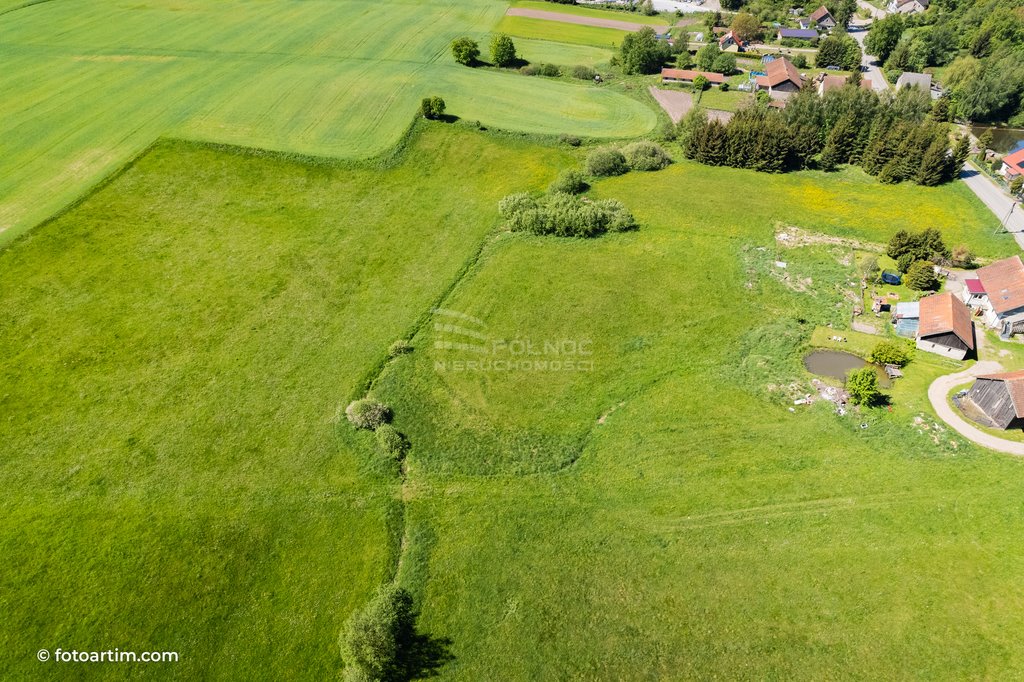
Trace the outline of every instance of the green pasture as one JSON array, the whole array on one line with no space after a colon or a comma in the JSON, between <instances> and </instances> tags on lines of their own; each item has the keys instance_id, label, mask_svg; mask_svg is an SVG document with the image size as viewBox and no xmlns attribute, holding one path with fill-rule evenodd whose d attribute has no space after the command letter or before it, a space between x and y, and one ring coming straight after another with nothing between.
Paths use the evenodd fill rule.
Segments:
<instances>
[{"instance_id":1,"label":"green pasture","mask_svg":"<svg viewBox=\"0 0 1024 682\"><path fill-rule=\"evenodd\" d=\"M566 23L519 16L502 16L494 30L513 37L543 40L613 49L617 47L628 32L616 29Z\"/></svg>"},{"instance_id":2,"label":"green pasture","mask_svg":"<svg viewBox=\"0 0 1024 682\"><path fill-rule=\"evenodd\" d=\"M290 2L285 0L208 2L151 0L127 4L110 0L59 0L1 14L0 116L0 242L6 242L77 198L89 187L164 135L321 156L362 158L382 152L397 142L424 95L444 96L450 114L506 129L540 133L572 133L595 137L635 136L649 131L657 120L654 112L642 104L609 89L456 66L447 49L451 39L467 33L485 41L506 7L490 0L432 0L420 3L379 3L368 0ZM544 47L546 58L559 48Z\"/></svg>"},{"instance_id":3,"label":"green pasture","mask_svg":"<svg viewBox=\"0 0 1024 682\"><path fill-rule=\"evenodd\" d=\"M992 220L955 188L884 187L855 173L773 176L680 163L661 173L635 173L598 183L594 195L624 199L644 226L635 233L584 241L506 235L489 242L479 260L413 340L414 352L390 364L373 390L396 408L396 424L413 439L406 507L415 540L407 550L418 561L399 577L422 600L424 627L453 641L449 679L778 679L964 678L981 669L995 677L1016 677L1024 671L1015 643L1024 629L1023 551L1012 541L1024 526L1024 511L1007 491L1024 487L1021 461L977 450L950 431L935 428L925 395L903 389L954 369L923 358L894 393L895 407L841 417L822 404L791 413L776 387L809 379L800 361L816 327L848 319L838 287L854 265L827 247L779 250L772 237L780 220L815 231L882 241L895 224L917 229L935 223L991 254L1012 252L1014 243L986 238ZM524 360L510 348L561 340L588 341L587 370L468 368L469 362ZM813 279L811 291L796 291L768 271L774 258L790 260L790 272ZM444 347L459 338L484 350Z\"/></svg>"},{"instance_id":4,"label":"green pasture","mask_svg":"<svg viewBox=\"0 0 1024 682\"><path fill-rule=\"evenodd\" d=\"M543 187L566 161L561 151L510 141L494 141L452 129L417 138L402 166L309 167L285 161L219 152L178 142L161 143L126 173L79 207L0 252L0 412L0 517L0 609L0 679L30 679L45 672L34 656L39 648L178 650L182 662L156 675L180 678L330 678L340 666L336 641L342 622L394 568L401 520L392 471L360 453L369 440L351 437L341 411L392 342L408 333L494 228L495 204L507 187ZM121 679L126 671L110 664L91 675Z\"/></svg>"},{"instance_id":5,"label":"green pasture","mask_svg":"<svg viewBox=\"0 0 1024 682\"><path fill-rule=\"evenodd\" d=\"M456 125L421 125L398 165L311 165L165 141L85 203L0 252L0 413L1 546L8 570L0 572L0 677L20 679L41 674L34 652L43 646L177 649L185 659L176 669L146 674L187 678L333 677L341 666L335 641L343 619L391 572L417 596L422 632L448 644L442 679L833 679L1017 677L1024 673L1024 552L1014 540L1024 529L1022 463L916 427L904 409L838 417L822 405L792 414L777 387L807 379L799 359L817 327L847 319L837 287L849 268L827 247L787 252L792 271L817 282L810 291L795 291L770 273L778 224L883 242L894 227L933 227L993 258L1016 249L963 187L883 186L856 170L774 176L687 163L599 182L591 194L622 199L642 223L640 231L584 241L508 234L501 230L495 203L508 192L540 189L583 154ZM413 440L404 485L364 433L354 433L340 415L348 399L383 366L370 390L395 408L395 424ZM413 352L383 365L389 343L412 334ZM519 361L518 369L466 369L480 359ZM572 369L522 365L522 361L583 361ZM443 345L461 339L478 350Z\"/></svg>"}]
</instances>

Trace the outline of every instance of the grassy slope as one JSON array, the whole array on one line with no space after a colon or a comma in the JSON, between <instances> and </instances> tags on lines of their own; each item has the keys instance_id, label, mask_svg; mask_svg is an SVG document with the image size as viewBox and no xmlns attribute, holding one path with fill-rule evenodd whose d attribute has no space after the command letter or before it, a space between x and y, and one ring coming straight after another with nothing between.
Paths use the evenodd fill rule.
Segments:
<instances>
[{"instance_id":1,"label":"grassy slope","mask_svg":"<svg viewBox=\"0 0 1024 682\"><path fill-rule=\"evenodd\" d=\"M0 103L0 240L7 240L79 196L86 187L164 134L326 156L362 158L394 145L424 95L440 94L447 100L449 113L503 128L546 133L574 132L595 136L640 135L656 124L654 111L607 88L520 78L515 75L460 67L453 62L446 47L455 36L468 34L484 40L505 8L492 0L431 0L425 3L332 2L328 0L206 3L195 0L150 0L128 4L108 0L49 2L0 16L1 89L6 95Z\"/></svg>"},{"instance_id":2,"label":"grassy slope","mask_svg":"<svg viewBox=\"0 0 1024 682\"><path fill-rule=\"evenodd\" d=\"M479 679L499 669L503 679L680 677L742 679L910 676L955 679L977 673L1010 678L1024 671L1015 643L1023 632L1022 550L1010 541L1024 525L1016 494L1024 485L1021 461L977 452L959 438L913 427L909 411L872 413L866 431L856 427L864 417L838 418L822 406L793 415L764 395L765 384L804 378L798 351L818 322L843 320L825 279L823 300L790 291L751 266L749 247L765 246L770 260L776 219L834 233L878 239L898 224L916 228L938 223L992 255L1015 248L987 238L988 219L953 186L934 191L860 183L856 173L831 178L815 173L778 177L682 164L657 174L633 174L599 184L597 195L624 198L646 226L640 232L585 242L512 236L494 243L444 306L481 319L489 339L593 339L593 373L439 372L435 363L461 354L432 347L450 334L427 327L415 341L417 351L392 365L377 387L396 405L399 426L413 435L410 515L423 540L410 553L430 560L403 578L424 600L426 627L454 641L453 679ZM584 443L580 460L558 471L573 438ZM509 472L550 471L522 478Z\"/></svg>"},{"instance_id":3,"label":"grassy slope","mask_svg":"<svg viewBox=\"0 0 1024 682\"><path fill-rule=\"evenodd\" d=\"M591 66L608 63L613 55L613 50L572 44L522 38L514 41L519 56L533 63L552 63L562 65L572 65L581 64Z\"/></svg>"},{"instance_id":4,"label":"grassy slope","mask_svg":"<svg viewBox=\"0 0 1024 682\"><path fill-rule=\"evenodd\" d=\"M328 677L339 665L335 643L342 620L386 574L394 558L387 520L395 506L391 478L361 464L355 450L370 441L338 430L339 413L364 375L446 287L492 225L503 186L542 187L564 161L559 151L442 128L416 140L408 163L391 170L310 168L273 159L232 155L165 142L114 183L61 219L37 230L0 254L0 413L0 519L0 611L0 678L19 679L39 672L31 652L42 646L178 650L184 661L173 670L182 677Z\"/></svg>"}]
</instances>

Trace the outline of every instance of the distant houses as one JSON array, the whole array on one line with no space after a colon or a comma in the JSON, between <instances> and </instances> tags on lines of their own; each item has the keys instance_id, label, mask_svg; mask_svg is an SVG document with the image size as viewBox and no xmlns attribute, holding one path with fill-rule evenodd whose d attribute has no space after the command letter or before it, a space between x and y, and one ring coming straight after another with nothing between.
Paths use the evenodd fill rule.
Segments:
<instances>
[{"instance_id":1,"label":"distant houses","mask_svg":"<svg viewBox=\"0 0 1024 682\"><path fill-rule=\"evenodd\" d=\"M1016 177L1024 175L1024 148L1003 158L1003 164L999 172L1009 181Z\"/></svg>"},{"instance_id":2,"label":"distant houses","mask_svg":"<svg viewBox=\"0 0 1024 682\"><path fill-rule=\"evenodd\" d=\"M1004 339L1024 331L1024 264L1018 255L992 263L977 270L975 279L966 280L962 296L963 303L970 305L982 318L987 326L997 330Z\"/></svg>"},{"instance_id":3,"label":"distant houses","mask_svg":"<svg viewBox=\"0 0 1024 682\"><path fill-rule=\"evenodd\" d=\"M758 90L767 91L770 96L777 99L785 99L798 92L803 86L805 79L788 59L781 57L767 63L765 69L766 75L755 77L755 85Z\"/></svg>"},{"instance_id":4,"label":"distant houses","mask_svg":"<svg viewBox=\"0 0 1024 682\"><path fill-rule=\"evenodd\" d=\"M892 13L905 14L913 14L923 12L929 7L929 0L890 0L887 6L887 10Z\"/></svg>"},{"instance_id":5,"label":"distant houses","mask_svg":"<svg viewBox=\"0 0 1024 682\"><path fill-rule=\"evenodd\" d=\"M974 327L969 310L963 301L949 292L923 297L919 302L920 313L916 347L923 350L959 360L964 359L975 347Z\"/></svg>"},{"instance_id":6,"label":"distant houses","mask_svg":"<svg viewBox=\"0 0 1024 682\"><path fill-rule=\"evenodd\" d=\"M826 30L831 30L838 24L825 6L821 6L809 15L809 26L817 27Z\"/></svg>"},{"instance_id":7,"label":"distant houses","mask_svg":"<svg viewBox=\"0 0 1024 682\"><path fill-rule=\"evenodd\" d=\"M661 72L662 83L693 83L698 76L702 76L706 78L711 85L719 86L726 81L724 74L710 72L667 68L663 68Z\"/></svg>"},{"instance_id":8,"label":"distant houses","mask_svg":"<svg viewBox=\"0 0 1024 682\"><path fill-rule=\"evenodd\" d=\"M966 396L967 401L971 403L987 417L991 425L1001 429L1018 428L1024 427L1024 371L1019 371L978 376L974 384Z\"/></svg>"}]
</instances>

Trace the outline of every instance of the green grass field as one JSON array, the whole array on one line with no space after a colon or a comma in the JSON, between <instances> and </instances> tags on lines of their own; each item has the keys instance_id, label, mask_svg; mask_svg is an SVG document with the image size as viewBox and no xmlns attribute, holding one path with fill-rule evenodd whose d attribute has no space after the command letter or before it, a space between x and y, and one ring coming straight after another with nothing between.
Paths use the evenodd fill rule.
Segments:
<instances>
[{"instance_id":1,"label":"green grass field","mask_svg":"<svg viewBox=\"0 0 1024 682\"><path fill-rule=\"evenodd\" d=\"M609 63L614 52L611 48L599 48L586 45L581 45L523 38L516 38L515 45L519 56L533 63L550 63L569 66L580 64L589 66L604 65Z\"/></svg>"},{"instance_id":2,"label":"green grass field","mask_svg":"<svg viewBox=\"0 0 1024 682\"><path fill-rule=\"evenodd\" d=\"M155 0L126 4L110 0L60 0L1 14L0 89L6 95L0 103L0 241L6 242L78 197L83 191L163 135L324 156L360 159L383 151L397 142L423 96L438 94L446 98L449 113L507 129L541 133L571 133L599 137L634 136L652 129L656 114L642 104L609 89L460 67L452 61L447 47L453 38L466 33L485 41L506 7L491 0L433 0L423 3L378 3L367 0L290 2L286 0L206 2Z\"/></svg>"},{"instance_id":3,"label":"green grass field","mask_svg":"<svg viewBox=\"0 0 1024 682\"><path fill-rule=\"evenodd\" d=\"M790 394L810 379L800 359L812 345L867 352L875 338L848 333L849 345L827 340L850 319L843 292L857 265L842 247L780 248L773 235L783 227L884 243L895 229L939 228L950 245L966 243L983 259L1020 251L966 186L882 185L858 169L773 175L690 163L595 182L591 197L620 199L637 215L642 229L586 241L504 232L496 202L510 192L539 190L587 154L533 133L615 138L646 134L657 122L655 111L616 88L456 66L446 49L453 36L508 31L531 62L606 64L619 31L508 17L498 0L339 1L57 0L3 13L26 0L0 0L0 218L0 668L0 679L337 679L343 666L337 642L342 623L383 582L394 579L416 597L422 631L447 648L444 680L839 679L1015 679L1024 677L1023 461L979 450L934 422L925 387L960 364L925 354L889 392L893 406L839 417L825 404L794 408ZM366 388L395 408L394 424L413 442L403 474L344 419L344 406ZM179 664L61 668L36 661L37 649L178 651ZM460 123L409 123L421 96L441 94ZM633 15L520 1L517 6L633 20ZM138 154L137 161L93 193L81 192ZM414 351L388 362L389 345L410 337ZM82 202L33 230L27 229L77 198Z\"/></svg>"},{"instance_id":4,"label":"green grass field","mask_svg":"<svg viewBox=\"0 0 1024 682\"><path fill-rule=\"evenodd\" d=\"M156 647L183 653L177 677L289 677L296 671L324 680L339 666L335 640L344 619L394 567L395 500L389 472L362 463L338 417L364 375L446 287L494 224L494 206L504 186L543 187L562 160L561 152L452 132L420 138L399 168L315 168L165 142L81 207L0 252L0 376L2 517L0 679L27 679L41 670L30 653L40 648ZM457 205L446 199L452 185L466 193Z\"/></svg>"},{"instance_id":5,"label":"green grass field","mask_svg":"<svg viewBox=\"0 0 1024 682\"><path fill-rule=\"evenodd\" d=\"M774 176L688 163L600 182L593 194L625 200L644 226L637 232L581 241L497 233L496 200L508 192L541 188L579 154L437 123L414 137L401 165L308 166L167 141L83 204L0 253L0 343L3 552L0 678L39 675L39 647L154 647L183 653L174 677L329 677L341 666L335 641L342 621L392 569L417 598L425 633L451 641L444 679L875 678L899 675L957 680L980 670L1000 679L1024 673L1016 643L1024 633L1020 507L1013 493L1024 481L1021 462L976 451L956 438L917 432L905 410L844 419L819 408L792 414L767 386L805 378L799 356L816 326L844 319L831 288L815 296L793 292L758 268L772 259L777 223L880 241L897 225L914 228L934 225L992 257L1014 249L961 187L882 186L855 171ZM434 347L450 336L428 312L435 306L461 315L490 342L576 345L590 366L583 371L460 371L443 365L466 355ZM416 329L413 353L388 364L371 390L391 403L413 446L401 489L365 434L352 433L339 412L396 339ZM843 275L821 249L786 256L817 278ZM459 274L482 244L479 261Z\"/></svg>"}]
</instances>

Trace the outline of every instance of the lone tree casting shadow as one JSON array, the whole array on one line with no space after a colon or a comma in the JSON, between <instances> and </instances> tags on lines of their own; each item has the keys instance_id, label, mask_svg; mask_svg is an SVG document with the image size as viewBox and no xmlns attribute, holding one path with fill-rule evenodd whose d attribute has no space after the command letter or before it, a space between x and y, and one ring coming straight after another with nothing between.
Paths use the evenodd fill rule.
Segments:
<instances>
[{"instance_id":1,"label":"lone tree casting shadow","mask_svg":"<svg viewBox=\"0 0 1024 682\"><path fill-rule=\"evenodd\" d=\"M436 638L416 632L416 614L411 596L405 589L390 585L381 587L367 605L352 615L341 634L340 644L345 663L344 679L348 682L402 682L434 676L439 669L454 658L450 652L451 640L447 638Z\"/></svg>"}]
</instances>

